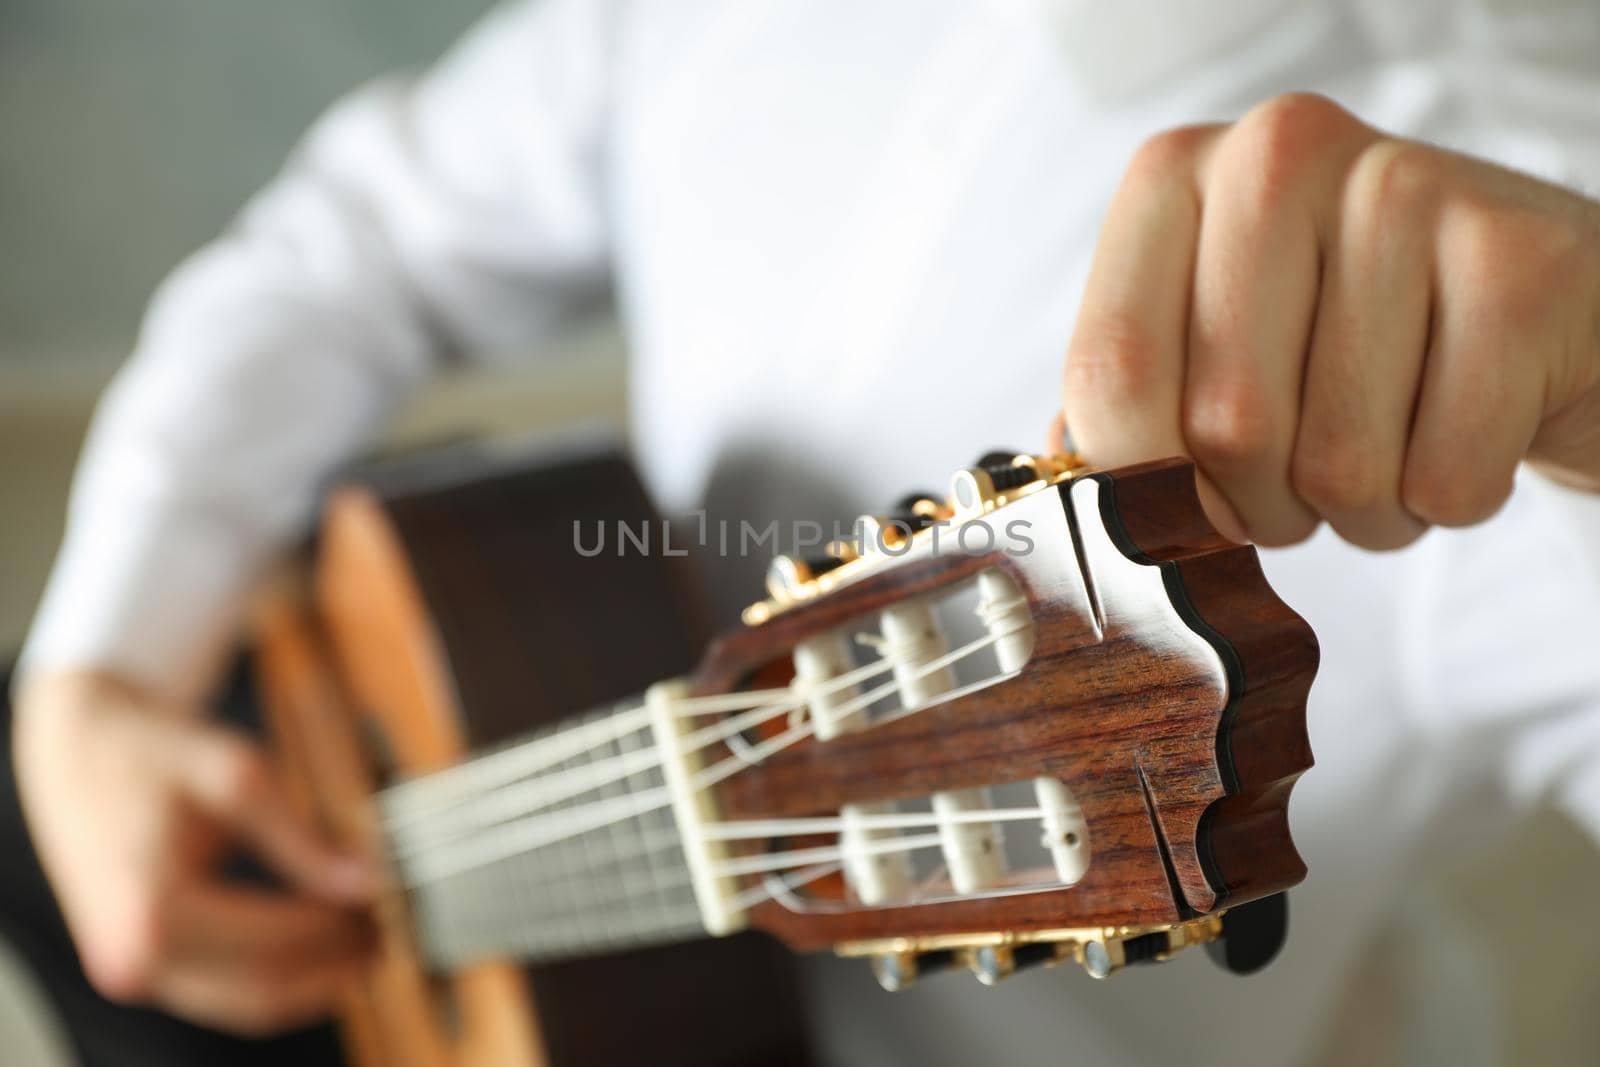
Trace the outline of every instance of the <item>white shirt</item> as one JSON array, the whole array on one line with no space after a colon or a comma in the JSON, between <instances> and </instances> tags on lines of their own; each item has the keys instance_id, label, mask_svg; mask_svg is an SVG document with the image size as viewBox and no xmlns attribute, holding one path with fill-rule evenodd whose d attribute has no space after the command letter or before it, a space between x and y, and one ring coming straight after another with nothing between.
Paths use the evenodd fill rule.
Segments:
<instances>
[{"instance_id":1,"label":"white shirt","mask_svg":"<svg viewBox=\"0 0 1600 1067\"><path fill-rule=\"evenodd\" d=\"M1102 210L1137 143L1172 124L1231 117L1277 91L1320 89L1380 127L1461 148L1580 187L1600 182L1600 10L1580 1L1383 4L1379 2L1091 3L1086 0L657 0L556 0L495 15L424 78L375 84L336 109L228 234L180 269L157 296L135 355L103 403L78 475L67 539L26 653L27 664L112 666L179 696L198 694L260 565L308 521L316 482L361 444L403 395L455 359L515 356L614 290L630 337L633 444L661 503L734 517L835 518L829 486L859 510L946 474L989 446L1036 446L1057 404L1061 358ZM1097 986L1052 972L988 993L955 978L891 999L866 992L864 975L823 965L818 997L834 1026L829 1062L951 1064L1052 1061L1289 1063L1306 1056L1347 973L1356 936L1389 907L1420 844L1470 832L1487 810L1465 800L1491 790L1490 812L1547 802L1600 829L1600 501L1527 479L1502 514L1474 530L1432 533L1406 552L1371 556L1327 535L1264 558L1273 585L1319 632L1324 660L1309 712L1316 766L1295 789L1291 822L1312 874L1294 895L1290 946L1264 978L1226 979L1195 958Z\"/></svg>"}]
</instances>

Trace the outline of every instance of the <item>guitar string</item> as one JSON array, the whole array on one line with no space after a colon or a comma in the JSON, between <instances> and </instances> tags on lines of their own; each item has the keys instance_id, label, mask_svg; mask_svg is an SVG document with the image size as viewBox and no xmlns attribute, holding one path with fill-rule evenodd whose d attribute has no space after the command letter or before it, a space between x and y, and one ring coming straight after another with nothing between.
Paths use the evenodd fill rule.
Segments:
<instances>
[{"instance_id":1,"label":"guitar string","mask_svg":"<svg viewBox=\"0 0 1600 1067\"><path fill-rule=\"evenodd\" d=\"M847 851L841 846L835 845L757 854L726 860L712 866L716 877L734 878L748 875L776 872L823 862L836 861L843 862L847 857ZM941 834L932 833L917 835L902 835L892 838L882 838L861 842L854 851L863 856L877 856L938 846L944 841Z\"/></svg>"},{"instance_id":2,"label":"guitar string","mask_svg":"<svg viewBox=\"0 0 1600 1067\"><path fill-rule=\"evenodd\" d=\"M649 727L651 721L648 707L635 707L608 713L603 710L593 712L579 724L563 723L517 741L509 742L505 747L476 755L467 762L431 771L424 775L387 786L381 794L386 807L397 812L407 812L421 801L463 792L476 796L477 790L525 776L587 752L616 737Z\"/></svg>"},{"instance_id":3,"label":"guitar string","mask_svg":"<svg viewBox=\"0 0 1600 1067\"><path fill-rule=\"evenodd\" d=\"M447 806L474 801L497 785L523 778L568 758L601 748L619 736L645 727L651 716L647 705L618 710L598 711L577 726L555 726L548 732L508 743L504 748L481 755L453 767L435 770L424 776L395 784L385 789L386 803L395 821L425 816L430 806ZM799 693L792 686L683 698L673 701L672 714L689 718L746 707L773 697L786 709L796 709L819 692ZM880 659L829 680L833 691L894 668L888 660ZM765 705L775 711L779 704Z\"/></svg>"},{"instance_id":4,"label":"guitar string","mask_svg":"<svg viewBox=\"0 0 1600 1067\"><path fill-rule=\"evenodd\" d=\"M574 935L574 926L581 919L592 917L593 909L585 901L554 911L544 910L535 915L519 911L497 916L480 911L473 914L479 928L471 931L454 928L446 933L458 941L476 934L487 939L494 949L502 950L508 944L520 947L526 955L558 955L562 949L594 943L594 939ZM830 862L804 868L794 874L769 874L759 883L733 897L732 906L736 911L745 911L769 899L791 894L797 889L841 870L842 863ZM690 899L673 912L668 913L666 922L617 936L614 932L603 939L609 943L644 943L660 938L674 928L697 929L700 923L699 909ZM635 896L607 899L606 904L616 906L612 911L628 919L635 918ZM448 964L451 956L471 956L470 952L458 952L435 961Z\"/></svg>"},{"instance_id":5,"label":"guitar string","mask_svg":"<svg viewBox=\"0 0 1600 1067\"><path fill-rule=\"evenodd\" d=\"M639 902L656 896L656 891L628 887L621 892L597 891L585 884L583 893L566 897L570 903L553 909L545 907L532 914L501 896L498 909L475 908L467 917L476 930L466 930L459 923L446 934L459 940L474 933L525 939L542 924L567 945L650 937L653 928L637 928L618 937L614 931L595 938L571 927L577 919L593 920L603 911L631 918ZM740 911L841 870L843 854L837 847L800 850L750 857L747 863L730 862L717 872L719 876L767 875L761 882L742 891L732 901ZM872 841L862 850L866 855L881 856L907 853L939 846L941 840L938 834L900 836ZM550 887L533 880L518 885L545 893L542 899L547 902L561 898ZM770 856L774 862L753 862Z\"/></svg>"},{"instance_id":6,"label":"guitar string","mask_svg":"<svg viewBox=\"0 0 1600 1067\"><path fill-rule=\"evenodd\" d=\"M459 869L480 866L636 815L671 803L665 786L628 797L613 798L550 812L537 813L481 830L468 836L425 843L404 853L407 859L423 859L428 879L448 877ZM691 785L695 791L703 790L810 735L815 727L808 720L698 772ZM916 676L934 672L992 642L993 638L981 638L917 668ZM898 689L899 681L891 681L834 710L842 717L867 707ZM448 861L453 853L457 859L453 865Z\"/></svg>"},{"instance_id":7,"label":"guitar string","mask_svg":"<svg viewBox=\"0 0 1600 1067\"><path fill-rule=\"evenodd\" d=\"M468 836L423 844L405 853L406 859L422 868L412 874L418 884L443 878L558 842L572 836L671 804L667 788L662 786L625 797L612 798L550 812L536 813L481 829ZM815 725L808 720L698 772L691 783L694 791L704 790L812 734ZM920 666L909 675L914 678L940 670L994 643L994 636L983 636ZM864 693L831 712L841 718L862 710L900 688L898 678ZM929 705L923 704L904 711L913 713ZM941 694L933 703L948 699L949 694ZM977 684L990 684L988 678Z\"/></svg>"},{"instance_id":8,"label":"guitar string","mask_svg":"<svg viewBox=\"0 0 1600 1067\"><path fill-rule=\"evenodd\" d=\"M1044 808L1013 808L952 812L938 817L928 812L866 815L855 817L848 825L864 830L925 828L948 824L988 823L1042 819L1046 813ZM709 824L702 836L712 840L735 840L842 832L848 824L841 818L796 818L786 819L733 821ZM590 878L611 867L650 854L670 851L681 847L676 832L656 834L648 846L630 853L617 853L597 862L591 860L582 875L564 875L558 871L518 872L518 888L550 892L566 888L566 883L579 878ZM666 876L665 882L651 870L653 886L621 895L601 893L601 903L628 903L658 895L660 890L687 887L690 883L685 872ZM760 854L769 858L763 870L780 870L825 859L843 860L842 854L822 855L814 851ZM882 851L896 851L899 847L892 838L879 838L891 845ZM835 862L820 865L833 871L842 864ZM758 873L753 871L723 871L727 874ZM742 892L739 899L762 888ZM790 882L791 889L804 882Z\"/></svg>"},{"instance_id":9,"label":"guitar string","mask_svg":"<svg viewBox=\"0 0 1600 1067\"><path fill-rule=\"evenodd\" d=\"M725 841L840 833L849 827L867 830L890 829L916 829L939 826L1042 820L1047 813L1043 807L1022 807L950 812L938 815L918 812L860 815L848 821L842 818L805 818L758 820L738 820L708 824L701 833L705 839ZM662 834L649 847L611 856L586 870L581 875L555 876L547 879L525 880L526 885L543 888L554 888L565 878L590 876L601 869L648 855L681 847L678 837ZM824 857L813 855L815 849L794 852L756 853L769 861L782 857L786 861L771 869L781 869L813 862ZM747 874L755 871L721 871L725 874ZM880 841L891 841L895 838L879 838Z\"/></svg>"},{"instance_id":10,"label":"guitar string","mask_svg":"<svg viewBox=\"0 0 1600 1067\"><path fill-rule=\"evenodd\" d=\"M843 832L846 828L873 829L910 829L937 825L1013 821L1042 817L1047 811L1041 807L1025 807L954 811L939 815L919 812L868 814L857 815L849 820L841 818L788 818L761 820L739 820L709 823L701 832L706 840L727 841Z\"/></svg>"},{"instance_id":11,"label":"guitar string","mask_svg":"<svg viewBox=\"0 0 1600 1067\"><path fill-rule=\"evenodd\" d=\"M768 899L791 893L804 885L840 871L843 865L839 862L831 862L804 868L794 875L775 874L767 876L760 883L745 890L733 898L732 907L734 911L746 911Z\"/></svg>"},{"instance_id":12,"label":"guitar string","mask_svg":"<svg viewBox=\"0 0 1600 1067\"><path fill-rule=\"evenodd\" d=\"M843 869L844 850L836 845L741 857L719 864L714 873L720 878L763 874L767 876L759 883L742 891L731 900L735 910L742 911ZM602 908L632 920L639 900L660 895L657 888L605 892L590 891L572 906L555 910L543 909L536 914L515 912L509 925L498 916L479 914L475 916L490 933L499 933L525 941L536 936L539 924L566 924L581 916L592 918ZM856 854L876 856L904 853L941 846L942 836L935 833L874 839L859 846ZM951 813L943 818L958 823L1043 819L1044 808L1020 808ZM860 825L869 828L897 825L905 827L937 825L933 815L909 814L905 816L875 816ZM784 824L788 832L817 832L823 829L817 823L830 822L835 833L842 828L842 820L768 820ZM662 932L659 926L605 935L605 941L643 940ZM520 884L528 889L543 890L554 888L543 880L524 877ZM578 944L594 940L580 936L565 938L567 943ZM680 887L689 885L686 876L673 882ZM681 918L688 919L688 913L680 908ZM519 928L514 931L505 928L514 924Z\"/></svg>"},{"instance_id":13,"label":"guitar string","mask_svg":"<svg viewBox=\"0 0 1600 1067\"><path fill-rule=\"evenodd\" d=\"M631 937L644 938L662 930L661 923L639 925L637 913L641 901L662 902L662 883L652 872L650 887L638 888L613 883L596 890L594 880L571 875L531 877L523 870L517 880L518 887L546 904L531 912L520 906L508 916L480 910L474 916L480 929L528 938L528 927L561 922L581 911L590 915L606 909L635 924ZM716 873L720 878L767 874L763 881L738 893L733 899L733 908L742 911L772 897L779 896L841 869L845 853L841 846L825 846L734 858L717 866ZM1047 811L1043 807L954 812L939 816L923 813L863 816L854 824L864 829L928 827L945 822L959 824L1043 819ZM735 839L842 831L843 819L786 819L712 824L712 839ZM855 855L885 855L931 848L943 843L940 834L881 837L858 846ZM564 895L579 902L572 908L551 910L547 903ZM691 883L685 870L669 880L666 888L686 889ZM581 883L582 895L572 893ZM781 873L798 869L795 875ZM518 926L516 934L507 927Z\"/></svg>"},{"instance_id":14,"label":"guitar string","mask_svg":"<svg viewBox=\"0 0 1600 1067\"><path fill-rule=\"evenodd\" d=\"M461 792L466 782L458 777L446 782L450 794L430 808L421 803L415 787L426 785L431 779L416 779L385 791L383 802L392 827L418 822L425 818L441 818L444 810L464 808L481 810L487 801L492 809L515 806L522 794L510 792L520 788L532 796L541 796L539 788L555 788L548 784L554 776L511 775L503 764L476 792ZM721 694L713 698L693 698L697 701L715 699L721 710L733 710L757 704L764 694L781 693L785 699L754 707L747 713L689 734L683 741L691 752L734 736L783 712L796 710L813 700L845 690L863 680L894 669L890 661L877 660L835 678L811 691L801 692L789 688ZM621 757L611 757L562 772L576 779L589 770L628 768L616 772L616 781L660 763L663 758L658 747L652 746ZM540 806L548 806L596 787L612 779L591 781L574 793L542 799ZM587 749L567 755L566 759L576 758L609 745L616 737L608 737ZM564 735L523 742L532 747ZM623 731L623 735L648 728L648 722ZM685 715L702 716L712 712L698 709ZM565 760L545 761L540 766L551 767ZM632 722L632 711L623 713ZM491 760L507 753L494 753Z\"/></svg>"},{"instance_id":15,"label":"guitar string","mask_svg":"<svg viewBox=\"0 0 1600 1067\"><path fill-rule=\"evenodd\" d=\"M651 745L633 752L608 757L565 770L500 785L497 791L455 798L430 812L420 810L404 811L388 820L391 832L429 820L418 836L456 837L463 831L537 811L661 765L664 758L658 746ZM862 679L891 670L893 665L881 660L857 669L803 694L785 688L788 699L756 708L684 736L685 749L691 753L729 739L781 714L798 709L810 701L851 687ZM573 782L578 786L562 794L558 789Z\"/></svg>"},{"instance_id":16,"label":"guitar string","mask_svg":"<svg viewBox=\"0 0 1600 1067\"><path fill-rule=\"evenodd\" d=\"M605 709L590 713L590 718L578 724L559 724L457 765L428 772L423 776L399 782L385 788L387 800L397 814L424 814L429 802L448 804L473 797L500 784L523 778L570 758L606 746L612 739L650 725L650 709L643 704L621 710ZM794 689L786 687L693 697L674 701L674 714L690 717L749 706L768 699L795 697Z\"/></svg>"},{"instance_id":17,"label":"guitar string","mask_svg":"<svg viewBox=\"0 0 1600 1067\"><path fill-rule=\"evenodd\" d=\"M693 752L712 745L786 710L791 701L755 709L745 715L687 736L687 751ZM563 796L547 798L513 814L526 815L570 797L586 793L633 775L645 768L637 765L630 774L604 779L589 779L582 790ZM914 676L930 673L977 651L990 642L990 638L981 638L918 668ZM822 687L806 695L813 699L819 695L830 695L848 687L868 673L883 673L892 669L892 665L871 664L870 669L851 672L853 676L841 676L833 685ZM890 694L897 684L893 683L871 690L871 699L860 699L832 713L836 715L850 714ZM728 772L738 764L763 754L762 745L745 750L741 758L723 761ZM398 837L403 835L411 845L417 835L404 832L405 819L396 824L390 823L390 830ZM702 788L727 776L724 771L713 768ZM581 806L561 810L560 814L580 813ZM580 775L589 768L580 766L567 773Z\"/></svg>"}]
</instances>

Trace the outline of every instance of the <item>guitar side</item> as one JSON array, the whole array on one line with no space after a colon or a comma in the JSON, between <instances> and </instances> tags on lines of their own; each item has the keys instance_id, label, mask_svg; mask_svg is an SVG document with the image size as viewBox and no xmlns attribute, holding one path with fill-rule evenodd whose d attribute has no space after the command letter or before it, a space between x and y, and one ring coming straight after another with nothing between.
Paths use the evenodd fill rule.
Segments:
<instances>
[{"instance_id":1,"label":"guitar side","mask_svg":"<svg viewBox=\"0 0 1600 1067\"><path fill-rule=\"evenodd\" d=\"M372 851L377 839L372 797L380 778L370 750L369 729L382 731L396 771L444 766L466 755L466 741L454 711L439 697L447 691L410 574L396 557L391 533L372 500L348 496L335 505L327 525L319 598L299 575L287 579L265 597L257 613L255 661L267 719L281 765L300 804L335 840ZM377 911L380 947L374 966L345 994L339 1017L346 1053L354 1067L489 1067L498 1063L549 1067L528 982L521 968L511 963L482 963L439 981L429 976L413 938L405 904L399 897L384 901Z\"/></svg>"}]
</instances>

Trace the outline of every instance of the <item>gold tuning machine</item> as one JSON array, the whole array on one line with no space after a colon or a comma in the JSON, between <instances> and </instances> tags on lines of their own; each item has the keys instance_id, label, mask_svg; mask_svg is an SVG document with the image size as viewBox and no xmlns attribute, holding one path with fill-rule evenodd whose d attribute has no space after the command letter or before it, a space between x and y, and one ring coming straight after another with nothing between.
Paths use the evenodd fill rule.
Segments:
<instances>
[{"instance_id":1,"label":"gold tuning machine","mask_svg":"<svg viewBox=\"0 0 1600 1067\"><path fill-rule=\"evenodd\" d=\"M750 606L744 612L745 623L756 626L796 604L822 594L888 558L902 556L920 534L942 524L964 522L1053 483L1064 480L1084 468L1079 458L1073 454L1039 455L998 451L983 455L975 465L955 473L947 496L925 491L906 494L885 515L863 515L855 521L855 541L834 542L827 547L825 555L813 558L781 556L774 559L766 575L767 599Z\"/></svg>"},{"instance_id":2,"label":"gold tuning machine","mask_svg":"<svg viewBox=\"0 0 1600 1067\"><path fill-rule=\"evenodd\" d=\"M906 988L922 975L963 965L984 985L994 985L1023 969L1054 966L1071 959L1093 978L1104 979L1132 964L1167 960L1184 949L1217 941L1224 934L1225 910L1177 923L1140 926L1094 927L877 939L843 943L835 947L838 956L869 958L880 985L891 992Z\"/></svg>"},{"instance_id":3,"label":"gold tuning machine","mask_svg":"<svg viewBox=\"0 0 1600 1067\"><path fill-rule=\"evenodd\" d=\"M1001 505L1038 487L1061 479L1081 468L1082 464L1075 455L1038 455L1000 451L984 454L975 465L956 472L951 481L949 499L952 512L959 517L971 517Z\"/></svg>"}]
</instances>

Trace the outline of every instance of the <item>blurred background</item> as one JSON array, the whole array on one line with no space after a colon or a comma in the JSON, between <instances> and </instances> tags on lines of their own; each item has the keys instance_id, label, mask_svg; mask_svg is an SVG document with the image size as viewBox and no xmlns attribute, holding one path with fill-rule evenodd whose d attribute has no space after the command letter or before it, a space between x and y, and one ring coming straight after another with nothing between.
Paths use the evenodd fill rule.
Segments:
<instances>
[{"instance_id":1,"label":"blurred background","mask_svg":"<svg viewBox=\"0 0 1600 1067\"><path fill-rule=\"evenodd\" d=\"M304 130L334 98L377 74L428 63L490 6L488 0L436 4L412 0L283 0L263 5L234 0L151 0L133 5L71 0L8 0L0 6L0 657L8 658L20 644L60 532L70 470L96 396L133 344L145 302L166 272L226 225L248 196L272 176ZM539 361L538 373L449 381L405 414L393 433L407 442L490 428L539 427L561 419L620 418L622 359L615 330L600 321Z\"/></svg>"},{"instance_id":2,"label":"blurred background","mask_svg":"<svg viewBox=\"0 0 1600 1067\"><path fill-rule=\"evenodd\" d=\"M133 5L81 0L6 0L0 7L0 621L0 661L8 661L21 641L61 530L70 470L96 395L134 341L142 307L163 274L227 223L248 195L270 177L307 124L336 96L374 74L430 60L489 4L482 0L441 4L410 0L279 0L147 0ZM1600 977L1591 904L1600 861L1578 832L1552 815L1513 826L1487 828L1479 850L1438 865L1412 889L1407 910L1384 929L1348 931L1369 946L1366 975L1328 1038L1326 1063L1570 1063L1600 1047ZM570 419L622 419L622 346L613 326L600 321L513 377L464 377L437 386L402 417L393 435L411 441L475 431L547 427ZM51 1067L70 1063L45 998L4 944L0 947L0 1060ZM863 971L830 986L813 1007L835 1041L847 1042L878 994ZM1042 975L1009 995L1038 998L1068 994ZM1491 938L1481 920L1490 913L1510 914Z\"/></svg>"}]
</instances>

